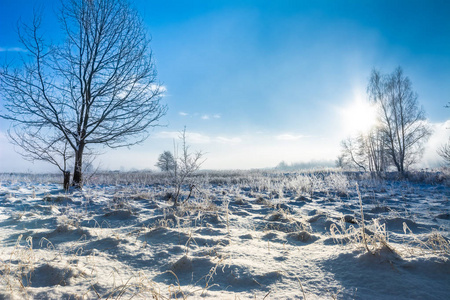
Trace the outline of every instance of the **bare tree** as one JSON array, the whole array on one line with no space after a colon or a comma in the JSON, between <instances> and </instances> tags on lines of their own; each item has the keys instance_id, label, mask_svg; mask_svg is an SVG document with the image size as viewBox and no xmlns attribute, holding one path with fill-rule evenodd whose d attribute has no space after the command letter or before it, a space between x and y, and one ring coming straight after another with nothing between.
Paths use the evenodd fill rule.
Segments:
<instances>
[{"instance_id":1,"label":"bare tree","mask_svg":"<svg viewBox=\"0 0 450 300\"><path fill-rule=\"evenodd\" d=\"M173 154L169 151L164 151L163 153L159 155L157 163L154 165L157 167L162 171L165 172L169 172L169 171L174 169L176 163Z\"/></svg>"},{"instance_id":2,"label":"bare tree","mask_svg":"<svg viewBox=\"0 0 450 300\"><path fill-rule=\"evenodd\" d=\"M410 165L417 162L423 154L424 144L428 139L431 134L431 128L426 124L424 110L418 106L417 95L412 89L412 84L408 77L404 76L402 69L399 67L391 74L382 75L378 70L373 70L368 85L367 90L370 100L379 105L380 113L379 120L381 124L381 129L385 143L387 152L393 164L403 176Z\"/></svg>"},{"instance_id":3,"label":"bare tree","mask_svg":"<svg viewBox=\"0 0 450 300\"><path fill-rule=\"evenodd\" d=\"M178 149L178 145L174 143L174 159L175 163L173 168L171 168L168 172L174 187L174 192L172 197L176 206L181 195L182 190L184 186L187 186L189 190L189 194L185 201L189 199L195 186L195 181L192 176L201 166L205 161L203 152L199 151L193 153L189 151L189 146L186 140L186 128L184 128L180 135L181 145L181 155L179 154Z\"/></svg>"},{"instance_id":4,"label":"bare tree","mask_svg":"<svg viewBox=\"0 0 450 300\"><path fill-rule=\"evenodd\" d=\"M63 172L67 171L69 159L73 158L73 153L68 148L69 146L66 140L60 136L53 137L49 135L42 135L41 132L34 132L30 130L27 131L16 131L12 135L11 130L15 130L14 127L8 131L8 136L13 144L18 145L23 151L19 152L24 158L31 161L40 160L48 162L56 166L59 170ZM30 129L34 128L26 128Z\"/></svg>"},{"instance_id":5,"label":"bare tree","mask_svg":"<svg viewBox=\"0 0 450 300\"><path fill-rule=\"evenodd\" d=\"M346 163L344 155L341 152L340 156L339 154L335 161L335 166L338 168L344 169L346 167Z\"/></svg>"},{"instance_id":6,"label":"bare tree","mask_svg":"<svg viewBox=\"0 0 450 300\"><path fill-rule=\"evenodd\" d=\"M449 141L445 144L440 147L437 151L438 154L444 159L447 164L450 164L450 138ZM449 101L447 105L445 105L446 108L450 108L450 103Z\"/></svg>"},{"instance_id":7,"label":"bare tree","mask_svg":"<svg viewBox=\"0 0 450 300\"><path fill-rule=\"evenodd\" d=\"M379 126L374 126L370 131L365 134L361 134L358 138L360 145L361 152L364 152L367 158L368 168L370 172L374 172L379 176L385 171L389 165L387 154L385 141L383 138L383 134Z\"/></svg>"},{"instance_id":8,"label":"bare tree","mask_svg":"<svg viewBox=\"0 0 450 300\"><path fill-rule=\"evenodd\" d=\"M361 150L361 145L359 145L359 140L356 138L349 137L341 142L341 153L338 158L341 165L346 166L355 166L359 169L366 171L367 169L367 158Z\"/></svg>"},{"instance_id":9,"label":"bare tree","mask_svg":"<svg viewBox=\"0 0 450 300\"><path fill-rule=\"evenodd\" d=\"M29 127L24 130L16 130L14 126L8 132L9 140L14 144L20 147L23 151L18 151L26 160L33 161L38 160L45 161L54 165L63 173L64 179L63 185L66 192L69 188L70 184L70 172L68 169L68 161L73 158L73 153L69 147L68 142L61 136L52 136L50 132L46 134L40 131L35 131L35 127ZM12 135L11 130L15 130Z\"/></svg>"},{"instance_id":10,"label":"bare tree","mask_svg":"<svg viewBox=\"0 0 450 300\"><path fill-rule=\"evenodd\" d=\"M386 154L386 149L379 126L374 126L369 132L360 134L354 138L350 137L341 142L342 151L338 158L339 166L355 166L364 171L369 171L379 176L384 172L385 172L388 166L388 160Z\"/></svg>"},{"instance_id":11,"label":"bare tree","mask_svg":"<svg viewBox=\"0 0 450 300\"><path fill-rule=\"evenodd\" d=\"M447 164L450 164L450 141L440 147L437 152L443 158Z\"/></svg>"},{"instance_id":12,"label":"bare tree","mask_svg":"<svg viewBox=\"0 0 450 300\"><path fill-rule=\"evenodd\" d=\"M113 148L133 145L148 138L148 129L157 125L158 120L166 113L166 107L159 102L164 89L156 82L156 73L149 44L150 40L145 31L142 21L126 0L70 0L61 2L61 9L58 15L65 41L62 45L51 46L45 43L40 31L41 23L41 15L36 13L31 25L23 24L19 27L19 36L23 45L28 51L28 57L23 57L21 69L13 69L7 64L0 70L0 92L4 102L5 112L0 117L12 121L14 129L9 131L10 139L25 151L33 159L41 159L39 152L47 146L58 148L63 145L71 148L74 161L73 185L81 186L82 179L83 156L88 146L102 145ZM23 137L29 138L31 143L23 142ZM33 144L42 145L34 149Z\"/></svg>"}]
</instances>

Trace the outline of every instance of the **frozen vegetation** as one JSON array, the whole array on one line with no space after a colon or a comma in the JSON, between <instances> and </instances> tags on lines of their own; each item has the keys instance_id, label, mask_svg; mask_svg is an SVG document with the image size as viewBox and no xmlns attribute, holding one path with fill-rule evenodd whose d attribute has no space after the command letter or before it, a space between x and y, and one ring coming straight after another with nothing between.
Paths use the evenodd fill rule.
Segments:
<instances>
[{"instance_id":1,"label":"frozen vegetation","mask_svg":"<svg viewBox=\"0 0 450 300\"><path fill-rule=\"evenodd\" d=\"M368 174L331 172L284 173L267 171L225 172L203 172L190 179L177 204L173 206L173 189L168 178L159 173L120 173L98 174L92 177L82 190L62 191L59 177L30 175L0 175L0 299L168 299L172 298L261 299L446 299L450 293L450 202L449 173L416 173L408 181L391 179L374 180Z\"/></svg>"}]
</instances>

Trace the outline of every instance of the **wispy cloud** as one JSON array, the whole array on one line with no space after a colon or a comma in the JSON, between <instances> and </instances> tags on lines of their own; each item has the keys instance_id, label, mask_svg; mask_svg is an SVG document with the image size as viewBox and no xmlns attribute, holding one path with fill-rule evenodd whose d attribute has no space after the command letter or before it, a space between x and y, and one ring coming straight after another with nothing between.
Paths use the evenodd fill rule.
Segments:
<instances>
[{"instance_id":1,"label":"wispy cloud","mask_svg":"<svg viewBox=\"0 0 450 300\"><path fill-rule=\"evenodd\" d=\"M0 52L27 52L27 50L19 47L0 47Z\"/></svg>"},{"instance_id":2,"label":"wispy cloud","mask_svg":"<svg viewBox=\"0 0 450 300\"><path fill-rule=\"evenodd\" d=\"M153 89L154 89L158 88L160 92L164 94L167 93L167 87L163 85L152 85L154 86Z\"/></svg>"},{"instance_id":3,"label":"wispy cloud","mask_svg":"<svg viewBox=\"0 0 450 300\"><path fill-rule=\"evenodd\" d=\"M207 144L211 142L212 141L211 137L208 136L200 133L192 132L186 132L186 139L188 143L197 144ZM171 139L178 140L181 136L181 132L177 131L163 131L155 134L154 138L167 139Z\"/></svg>"},{"instance_id":4,"label":"wispy cloud","mask_svg":"<svg viewBox=\"0 0 450 300\"><path fill-rule=\"evenodd\" d=\"M203 134L192 132L186 134L187 141L194 144L207 144L211 142L211 138L208 136Z\"/></svg>"},{"instance_id":5,"label":"wispy cloud","mask_svg":"<svg viewBox=\"0 0 450 300\"><path fill-rule=\"evenodd\" d=\"M202 120L219 119L221 118L221 115L216 113L217 114L203 114L201 117Z\"/></svg>"},{"instance_id":6,"label":"wispy cloud","mask_svg":"<svg viewBox=\"0 0 450 300\"><path fill-rule=\"evenodd\" d=\"M284 134L279 134L281 135L277 135L276 138L278 140L289 141L293 141L301 139L307 137L303 135Z\"/></svg>"},{"instance_id":7,"label":"wispy cloud","mask_svg":"<svg viewBox=\"0 0 450 300\"><path fill-rule=\"evenodd\" d=\"M155 93L157 92L164 96L167 90L167 89L164 85L152 84L149 85L141 83L137 83L133 88L136 90L140 90L141 89L147 91L151 93ZM125 98L129 96L128 94L129 94L130 89L124 89L119 92L117 96L120 97Z\"/></svg>"},{"instance_id":8,"label":"wispy cloud","mask_svg":"<svg viewBox=\"0 0 450 300\"><path fill-rule=\"evenodd\" d=\"M177 114L183 117L185 117L189 116L195 118L199 118L202 120L206 120L219 119L221 118L221 114L217 113L213 114L207 113L200 113L196 112L194 113L190 113L183 111L181 111Z\"/></svg>"},{"instance_id":9,"label":"wispy cloud","mask_svg":"<svg viewBox=\"0 0 450 300\"><path fill-rule=\"evenodd\" d=\"M188 143L197 144L220 144L235 145L243 142L242 138L237 136L233 137L227 137L219 135L215 136L211 136L204 134L196 132L186 132L186 138ZM180 136L181 136L181 132L177 131L163 131L161 132L157 132L154 136L155 138L164 139L170 139L179 140Z\"/></svg>"},{"instance_id":10,"label":"wispy cloud","mask_svg":"<svg viewBox=\"0 0 450 300\"><path fill-rule=\"evenodd\" d=\"M242 141L242 139L238 137L228 138L220 136L219 136L217 137L216 137L215 141L219 143L226 144L232 144L232 145L241 143Z\"/></svg>"},{"instance_id":11,"label":"wispy cloud","mask_svg":"<svg viewBox=\"0 0 450 300\"><path fill-rule=\"evenodd\" d=\"M179 135L180 137L180 132L176 131L163 131L161 132L157 132L154 136L155 138L166 139L178 139Z\"/></svg>"}]
</instances>

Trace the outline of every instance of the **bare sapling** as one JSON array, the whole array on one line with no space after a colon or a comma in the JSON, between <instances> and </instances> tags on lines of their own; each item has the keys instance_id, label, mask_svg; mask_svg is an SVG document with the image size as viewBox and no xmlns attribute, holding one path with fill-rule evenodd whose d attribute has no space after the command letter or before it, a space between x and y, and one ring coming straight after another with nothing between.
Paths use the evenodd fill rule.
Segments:
<instances>
[{"instance_id":1,"label":"bare sapling","mask_svg":"<svg viewBox=\"0 0 450 300\"><path fill-rule=\"evenodd\" d=\"M184 186L188 185L189 193L187 197L184 201L186 201L190 198L195 187L195 181L192 175L197 171L205 161L203 152L199 151L193 153L189 151L189 147L186 141L186 128L184 128L180 135L181 145L181 156L178 152L178 145L174 143L174 161L171 168L168 168L168 173L172 184L174 188L174 192L172 195L175 207L177 205L181 195Z\"/></svg>"}]
</instances>

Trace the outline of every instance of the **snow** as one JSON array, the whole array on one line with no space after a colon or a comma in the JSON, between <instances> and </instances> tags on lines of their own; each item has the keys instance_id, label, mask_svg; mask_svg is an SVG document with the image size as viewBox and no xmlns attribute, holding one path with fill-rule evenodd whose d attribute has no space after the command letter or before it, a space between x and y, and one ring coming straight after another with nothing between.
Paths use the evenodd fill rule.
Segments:
<instances>
[{"instance_id":1,"label":"snow","mask_svg":"<svg viewBox=\"0 0 450 300\"><path fill-rule=\"evenodd\" d=\"M356 179L340 173L305 174L264 172L219 172L198 176L195 193L189 200L176 207L165 200L171 188L162 176L136 175L110 182L95 179L82 190L63 191L60 184L50 180L0 175L0 299L134 298L139 299L159 298L218 299L373 299L446 299L450 292L449 228L450 188L442 183L416 183L404 181L374 181L364 177ZM365 223L363 232L356 181L360 189Z\"/></svg>"}]
</instances>

